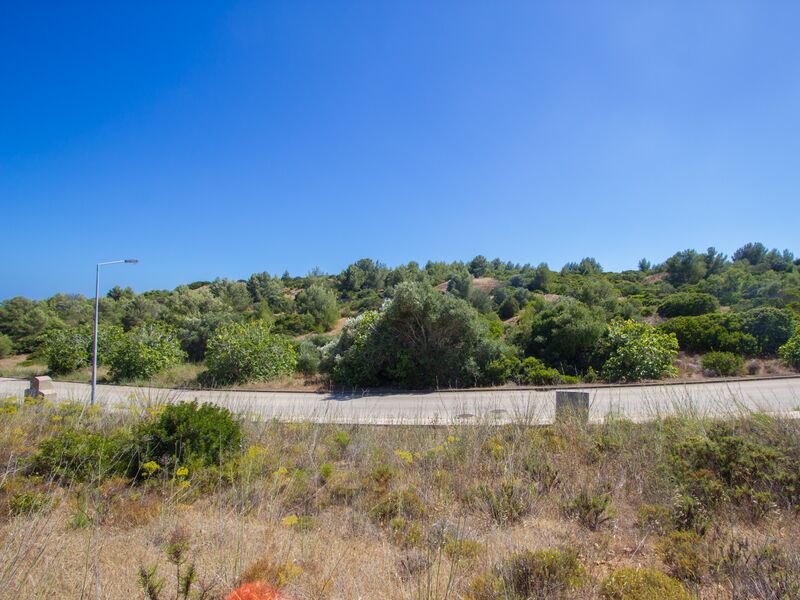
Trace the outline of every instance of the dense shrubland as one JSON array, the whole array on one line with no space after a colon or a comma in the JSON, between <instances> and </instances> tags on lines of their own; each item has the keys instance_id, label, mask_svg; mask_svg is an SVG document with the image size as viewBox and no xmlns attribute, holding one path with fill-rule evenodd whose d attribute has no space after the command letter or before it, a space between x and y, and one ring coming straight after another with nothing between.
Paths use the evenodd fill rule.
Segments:
<instances>
[{"instance_id":1,"label":"dense shrubland","mask_svg":"<svg viewBox=\"0 0 800 600\"><path fill-rule=\"evenodd\" d=\"M509 382L538 385L584 380L633 381L671 376L676 353L732 353L725 366L712 354L704 371L716 375L740 372L743 359L782 359L788 367L799 368L796 330L800 321L800 262L788 251L778 252L755 242L737 249L730 259L712 248L704 253L686 249L655 265L642 258L637 271L607 272L590 256L556 271L545 265L521 265L478 257L466 263L428 262L424 267L412 262L393 269L369 259L358 260L336 276L315 271L304 277L258 273L243 281L221 279L137 294L129 289L114 288L101 301L99 358L105 378L143 381L186 360L196 365L202 385L244 383L296 376L346 387L393 386L409 387L497 385ZM41 302L15 297L0 303L0 356L23 353L48 364L52 375L79 377L91 360L92 301L82 296L59 294Z\"/></svg>"},{"instance_id":2,"label":"dense shrubland","mask_svg":"<svg viewBox=\"0 0 800 600\"><path fill-rule=\"evenodd\" d=\"M258 582L275 586L292 598L460 598L482 600L541 598L604 598L608 600L715 598L797 598L800 593L800 471L800 432L798 421L748 413L713 422L686 413L639 424L617 418L590 425L567 421L533 427L524 419L503 425L488 422L382 427L263 421L216 406L193 403L166 404L140 398L110 413L72 403L10 399L0 402L0 520L0 584L10 597L40 597L56 589L65 597L77 597L88 588L104 597L176 597L176 589L187 584L201 598L221 598L235 586Z\"/></svg>"}]
</instances>

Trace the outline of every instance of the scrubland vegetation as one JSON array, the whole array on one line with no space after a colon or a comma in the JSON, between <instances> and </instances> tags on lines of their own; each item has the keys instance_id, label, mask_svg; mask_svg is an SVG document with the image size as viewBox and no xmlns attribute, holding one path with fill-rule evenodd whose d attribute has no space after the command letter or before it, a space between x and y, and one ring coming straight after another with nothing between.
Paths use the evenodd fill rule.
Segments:
<instances>
[{"instance_id":1,"label":"scrubland vegetation","mask_svg":"<svg viewBox=\"0 0 800 600\"><path fill-rule=\"evenodd\" d=\"M10 399L0 404L0 554L0 593L3 597L176 598L222 598L240 584L270 585L294 599L400 598L497 600L537 598L672 599L791 599L800 596L800 469L800 422L753 414L712 422L687 414L640 424L614 418L593 426L566 421L539 427L522 417L510 424L375 427L265 422L234 416L218 406L137 402L110 412L74 404Z\"/></svg>"},{"instance_id":2,"label":"scrubland vegetation","mask_svg":"<svg viewBox=\"0 0 800 600\"><path fill-rule=\"evenodd\" d=\"M706 377L753 374L755 361L767 359L787 370L800 368L800 263L789 250L778 252L756 242L736 250L730 259L712 248L703 253L685 249L656 266L642 259L639 270L608 274L590 257L553 272L545 263L533 267L477 257L466 263L411 263L391 269L369 259L357 261L336 276L315 272L305 277L259 273L241 281L198 282L169 291L149 291L138 295L129 289L114 288L102 299L99 361L108 380L226 386L292 379L320 386L417 388L561 384L582 381L632 381L674 376L677 354L710 355L701 360ZM57 377L84 378L91 359L92 299L61 293L41 302L15 297L0 303L0 356L25 353L29 362L40 361ZM191 364L177 376L170 371Z\"/></svg>"}]
</instances>

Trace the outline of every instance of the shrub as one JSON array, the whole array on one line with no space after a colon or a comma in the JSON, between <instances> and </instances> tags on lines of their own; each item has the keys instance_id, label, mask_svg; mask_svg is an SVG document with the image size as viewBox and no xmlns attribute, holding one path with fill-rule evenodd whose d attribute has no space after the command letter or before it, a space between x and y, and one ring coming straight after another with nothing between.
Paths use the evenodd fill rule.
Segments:
<instances>
[{"instance_id":1,"label":"shrub","mask_svg":"<svg viewBox=\"0 0 800 600\"><path fill-rule=\"evenodd\" d=\"M171 327L159 322L154 322L138 326L124 334L112 350L108 360L111 379L118 380L149 379L161 370L178 364L185 359L185 354L181 348L175 332Z\"/></svg>"},{"instance_id":2,"label":"shrub","mask_svg":"<svg viewBox=\"0 0 800 600\"><path fill-rule=\"evenodd\" d=\"M300 342L297 346L297 360L296 371L308 376L315 375L320 372L323 356L323 348L331 341L331 337L321 334L312 334Z\"/></svg>"},{"instance_id":3,"label":"shrub","mask_svg":"<svg viewBox=\"0 0 800 600\"><path fill-rule=\"evenodd\" d=\"M216 383L239 383L255 381L267 381L283 375L290 375L294 370L297 363L296 351L291 340L270 333L270 326L262 321L247 323L230 323L220 326L208 343L206 362L209 377Z\"/></svg>"},{"instance_id":4,"label":"shrub","mask_svg":"<svg viewBox=\"0 0 800 600\"><path fill-rule=\"evenodd\" d=\"M69 373L88 364L91 358L90 349L93 342L91 332L85 327L50 330L46 335L45 348L47 358L48 368L50 372L57 375Z\"/></svg>"},{"instance_id":5,"label":"shrub","mask_svg":"<svg viewBox=\"0 0 800 600\"><path fill-rule=\"evenodd\" d=\"M520 365L517 377L519 383L530 385L554 385L562 382L562 376L557 370L547 367L539 360L533 357L528 357L523 360Z\"/></svg>"},{"instance_id":6,"label":"shrub","mask_svg":"<svg viewBox=\"0 0 800 600\"><path fill-rule=\"evenodd\" d=\"M574 549L550 549L546 550L517 552L513 554L500 565L499 574L502 578L506 592L510 592L512 598L526 599L531 598L549 598L560 595L581 585L585 572Z\"/></svg>"},{"instance_id":7,"label":"shrub","mask_svg":"<svg viewBox=\"0 0 800 600\"><path fill-rule=\"evenodd\" d=\"M296 298L297 309L312 316L317 327L323 331L328 331L335 325L339 317L339 312L337 306L335 293L331 290L319 284L313 284L307 289L300 292Z\"/></svg>"},{"instance_id":8,"label":"shrub","mask_svg":"<svg viewBox=\"0 0 800 600\"><path fill-rule=\"evenodd\" d=\"M390 493L385 496L369 510L371 515L375 520L382 522L387 522L399 517L402 518L420 518L425 512L425 505L423 501L415 490L411 488L407 488L402 490Z\"/></svg>"},{"instance_id":9,"label":"shrub","mask_svg":"<svg viewBox=\"0 0 800 600\"><path fill-rule=\"evenodd\" d=\"M678 340L681 349L692 352L727 351L739 354L751 355L758 354L758 340L750 334L742 332L737 316L730 314L706 314L708 315L676 317L659 326L660 330L664 332L674 334Z\"/></svg>"},{"instance_id":10,"label":"shrub","mask_svg":"<svg viewBox=\"0 0 800 600\"><path fill-rule=\"evenodd\" d=\"M10 337L0 332L0 358L4 358L11 355L13 351L13 343Z\"/></svg>"},{"instance_id":11,"label":"shrub","mask_svg":"<svg viewBox=\"0 0 800 600\"><path fill-rule=\"evenodd\" d=\"M166 405L155 420L145 423L137 429L138 456L139 466L154 461L163 467L173 467L191 462L199 462L207 466L217 464L238 450L241 437L240 427L228 409L208 403L198 405L197 401Z\"/></svg>"},{"instance_id":12,"label":"shrub","mask_svg":"<svg viewBox=\"0 0 800 600\"><path fill-rule=\"evenodd\" d=\"M624 567L615 570L604 579L601 586L603 596L609 600L650 600L654 599L665 600L690 600L694 597L688 592L681 582L658 571L646 568L638 568Z\"/></svg>"},{"instance_id":13,"label":"shrub","mask_svg":"<svg viewBox=\"0 0 800 600\"><path fill-rule=\"evenodd\" d=\"M711 352L704 355L702 359L702 365L704 370L708 371L716 376L732 376L741 372L744 366L744 357L728 352Z\"/></svg>"},{"instance_id":14,"label":"shrub","mask_svg":"<svg viewBox=\"0 0 800 600\"><path fill-rule=\"evenodd\" d=\"M501 355L502 343L491 338L488 325L468 303L452 295L443 295L424 284L404 282L395 287L393 299L379 312L369 311L347 322L338 341L326 349L328 356L326 361L336 382L346 385L371 386L391 384L405 387L450 386L474 385L483 379L486 366L490 361Z\"/></svg>"},{"instance_id":15,"label":"shrub","mask_svg":"<svg viewBox=\"0 0 800 600\"><path fill-rule=\"evenodd\" d=\"M787 506L796 506L800 486L800 475L795 467L798 451L797 442L791 433L784 430L766 416L738 423L715 423L707 428L704 435L691 435L671 441L667 449L667 462L673 478L684 498L698 500L703 507L712 507L722 501L746 502L760 492L769 492L774 501L781 501ZM699 508L689 506L690 516L698 513Z\"/></svg>"},{"instance_id":16,"label":"shrub","mask_svg":"<svg viewBox=\"0 0 800 600\"><path fill-rule=\"evenodd\" d=\"M681 292L669 296L658 306L658 314L663 317L669 318L679 316L691 316L712 313L718 310L719 306L718 300L710 294L705 293Z\"/></svg>"},{"instance_id":17,"label":"shrub","mask_svg":"<svg viewBox=\"0 0 800 600\"><path fill-rule=\"evenodd\" d=\"M494 485L483 484L476 489L476 499L478 503L495 522L502 525L515 522L530 511L530 492L516 480L508 479Z\"/></svg>"},{"instance_id":18,"label":"shrub","mask_svg":"<svg viewBox=\"0 0 800 600\"><path fill-rule=\"evenodd\" d=\"M59 479L65 482L95 480L116 474L123 474L128 471L132 458L132 440L128 435L120 431L108 434L76 430L67 430L42 442L32 460L32 470L36 474Z\"/></svg>"},{"instance_id":19,"label":"shrub","mask_svg":"<svg viewBox=\"0 0 800 600\"><path fill-rule=\"evenodd\" d=\"M603 368L604 377L611 381L637 381L643 379L658 379L676 374L673 362L678 352L678 341L674 335L664 333L649 325L628 320L624 321L618 319L609 324L608 331L611 353Z\"/></svg>"},{"instance_id":20,"label":"shrub","mask_svg":"<svg viewBox=\"0 0 800 600\"><path fill-rule=\"evenodd\" d=\"M54 374L65 374L91 364L93 349L93 330L91 326L83 326L69 328L55 329L48 331L44 338L44 347L50 372ZM122 329L117 326L101 326L98 331L98 364L106 363L119 343L123 334Z\"/></svg>"},{"instance_id":21,"label":"shrub","mask_svg":"<svg viewBox=\"0 0 800 600\"><path fill-rule=\"evenodd\" d=\"M700 581L708 566L708 559L704 551L705 546L701 537L695 531L673 531L659 541L657 548L665 564L669 566L672 575L680 579L696 582Z\"/></svg>"},{"instance_id":22,"label":"shrub","mask_svg":"<svg viewBox=\"0 0 800 600\"><path fill-rule=\"evenodd\" d=\"M753 309L740 313L739 320L741 331L752 336L757 340L759 353L763 355L775 355L780 347L787 342L794 332L796 324L796 318L790 310L766 306Z\"/></svg>"},{"instance_id":23,"label":"shrub","mask_svg":"<svg viewBox=\"0 0 800 600\"><path fill-rule=\"evenodd\" d=\"M10 515L18 516L29 515L46 511L50 506L52 502L51 498L46 494L34 491L18 492L11 496L8 503Z\"/></svg>"},{"instance_id":24,"label":"shrub","mask_svg":"<svg viewBox=\"0 0 800 600\"><path fill-rule=\"evenodd\" d=\"M595 490L591 487L584 487L571 499L564 506L564 512L567 517L575 519L584 526L593 531L597 530L606 523L613 519L615 512L611 504L612 498L609 492Z\"/></svg>"},{"instance_id":25,"label":"shrub","mask_svg":"<svg viewBox=\"0 0 800 600\"><path fill-rule=\"evenodd\" d=\"M594 311L578 300L564 299L534 312L529 308L523 312L513 337L515 343L522 348L526 355L536 357L550 365L557 365L561 368L582 371L588 365L591 356L606 327L605 317L602 311Z\"/></svg>"},{"instance_id":26,"label":"shrub","mask_svg":"<svg viewBox=\"0 0 800 600\"><path fill-rule=\"evenodd\" d=\"M798 328L793 335L785 344L780 347L779 352L781 357L787 364L800 371L800 328Z\"/></svg>"}]
</instances>

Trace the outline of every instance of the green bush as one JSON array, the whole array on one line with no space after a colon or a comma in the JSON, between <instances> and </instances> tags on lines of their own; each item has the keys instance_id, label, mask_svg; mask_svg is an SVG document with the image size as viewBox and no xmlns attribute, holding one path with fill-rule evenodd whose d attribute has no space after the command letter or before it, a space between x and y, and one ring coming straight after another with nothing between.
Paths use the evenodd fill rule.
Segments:
<instances>
[{"instance_id":1,"label":"green bush","mask_svg":"<svg viewBox=\"0 0 800 600\"><path fill-rule=\"evenodd\" d=\"M558 366L561 370L583 371L589 364L592 354L606 327L606 317L602 310L592 310L580 301L572 299L565 299L546 306L539 311L530 306L524 311L512 336L513 341L523 350L526 355L538 358L547 364Z\"/></svg>"},{"instance_id":2,"label":"green bush","mask_svg":"<svg viewBox=\"0 0 800 600\"><path fill-rule=\"evenodd\" d=\"M137 430L136 437L138 457L138 467L153 461L163 468L172 468L194 462L199 462L206 466L218 464L238 451L241 438L240 427L230 411L225 408L207 403L198 405L197 401L166 405L155 420L142 424Z\"/></svg>"},{"instance_id":3,"label":"green bush","mask_svg":"<svg viewBox=\"0 0 800 600\"><path fill-rule=\"evenodd\" d=\"M78 430L67 430L42 442L32 460L31 466L34 473L43 476L56 478L64 482L96 480L115 474L123 474L128 471L132 460L133 443L129 435L119 430L109 434Z\"/></svg>"},{"instance_id":4,"label":"green bush","mask_svg":"<svg viewBox=\"0 0 800 600\"><path fill-rule=\"evenodd\" d=\"M645 568L638 568L624 567L615 570L604 579L601 586L603 596L608 600L690 600L694 597L688 592L681 582L658 571Z\"/></svg>"},{"instance_id":5,"label":"green bush","mask_svg":"<svg viewBox=\"0 0 800 600\"><path fill-rule=\"evenodd\" d=\"M339 317L339 312L337 306L335 293L321 285L317 284L313 284L307 289L300 292L296 298L296 303L299 311L311 315L318 329L322 331L327 331L333 328Z\"/></svg>"},{"instance_id":6,"label":"green bush","mask_svg":"<svg viewBox=\"0 0 800 600\"><path fill-rule=\"evenodd\" d=\"M115 380L125 380L148 379L164 369L178 364L184 360L186 355L181 348L174 330L165 324L158 322L139 325L123 335L112 349L108 360L111 378Z\"/></svg>"},{"instance_id":7,"label":"green bush","mask_svg":"<svg viewBox=\"0 0 800 600\"><path fill-rule=\"evenodd\" d=\"M612 352L603 367L603 376L610 381L637 381L643 379L658 379L676 374L673 362L678 352L678 341L674 335L664 333L649 325L628 320L624 321L616 319L608 327L608 337Z\"/></svg>"},{"instance_id":8,"label":"green bush","mask_svg":"<svg viewBox=\"0 0 800 600\"><path fill-rule=\"evenodd\" d=\"M557 370L547 367L539 360L533 357L528 357L523 360L519 367L517 378L519 383L527 385L554 385L562 382L562 376Z\"/></svg>"},{"instance_id":9,"label":"green bush","mask_svg":"<svg viewBox=\"0 0 800 600\"><path fill-rule=\"evenodd\" d=\"M325 363L337 383L354 386L395 385L405 387L451 386L469 386L485 380L486 364L502 355L502 342L491 337L488 325L470 305L453 295L444 295L424 284L402 282L394 290L394 296L380 312L368 311L347 322L338 341L329 348Z\"/></svg>"},{"instance_id":10,"label":"green bush","mask_svg":"<svg viewBox=\"0 0 800 600\"><path fill-rule=\"evenodd\" d=\"M559 597L567 592L580 586L584 579L585 571L581 564L576 550L570 549L551 549L536 551L524 551L513 554L500 565L499 574L502 579L507 597L518 599Z\"/></svg>"},{"instance_id":11,"label":"green bush","mask_svg":"<svg viewBox=\"0 0 800 600\"><path fill-rule=\"evenodd\" d=\"M676 317L661 325L660 330L675 334L682 349L693 352L725 351L747 355L774 355L783 344L790 338L795 327L796 318L790 310L771 307L761 307L737 313L712 314L696 316Z\"/></svg>"},{"instance_id":12,"label":"green bush","mask_svg":"<svg viewBox=\"0 0 800 600\"><path fill-rule=\"evenodd\" d=\"M272 334L269 325L262 321L247 323L230 323L220 326L208 343L206 362L209 377L216 383L241 383L255 381L267 381L283 375L290 375L295 369L297 362L297 353L291 340Z\"/></svg>"},{"instance_id":13,"label":"green bush","mask_svg":"<svg viewBox=\"0 0 800 600\"><path fill-rule=\"evenodd\" d=\"M728 352L711 352L704 355L702 359L703 370L711 372L714 376L732 376L741 372L744 366L744 357Z\"/></svg>"},{"instance_id":14,"label":"green bush","mask_svg":"<svg viewBox=\"0 0 800 600\"><path fill-rule=\"evenodd\" d=\"M45 349L47 357L48 368L51 373L57 375L69 373L90 363L91 358L92 334L86 327L81 328L72 328L51 330L46 334Z\"/></svg>"},{"instance_id":15,"label":"green bush","mask_svg":"<svg viewBox=\"0 0 800 600\"><path fill-rule=\"evenodd\" d=\"M798 328L794 334L785 344L780 347L779 352L780 356L787 364L800 371L800 328Z\"/></svg>"},{"instance_id":16,"label":"green bush","mask_svg":"<svg viewBox=\"0 0 800 600\"><path fill-rule=\"evenodd\" d=\"M658 314L663 317L669 318L679 316L692 316L713 313L719 309L719 301L712 294L689 292L681 292L669 296L658 306Z\"/></svg>"},{"instance_id":17,"label":"green bush","mask_svg":"<svg viewBox=\"0 0 800 600\"><path fill-rule=\"evenodd\" d=\"M13 343L10 337L4 334L0 333L0 358L4 358L11 355L13 351Z\"/></svg>"}]
</instances>

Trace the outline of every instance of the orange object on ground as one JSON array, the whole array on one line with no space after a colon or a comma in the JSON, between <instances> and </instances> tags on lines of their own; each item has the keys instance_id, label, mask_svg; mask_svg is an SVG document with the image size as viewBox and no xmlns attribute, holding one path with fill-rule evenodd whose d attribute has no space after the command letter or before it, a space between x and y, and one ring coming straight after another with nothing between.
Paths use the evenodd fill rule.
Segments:
<instances>
[{"instance_id":1,"label":"orange object on ground","mask_svg":"<svg viewBox=\"0 0 800 600\"><path fill-rule=\"evenodd\" d=\"M226 596L225 600L289 600L287 597L279 593L275 588L264 582L258 581L243 585Z\"/></svg>"}]
</instances>

